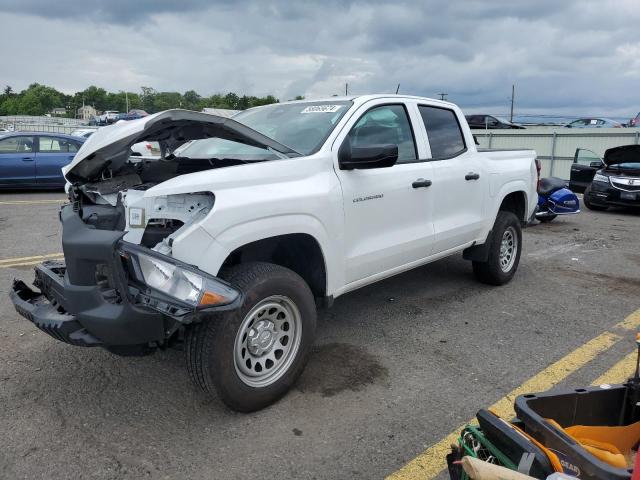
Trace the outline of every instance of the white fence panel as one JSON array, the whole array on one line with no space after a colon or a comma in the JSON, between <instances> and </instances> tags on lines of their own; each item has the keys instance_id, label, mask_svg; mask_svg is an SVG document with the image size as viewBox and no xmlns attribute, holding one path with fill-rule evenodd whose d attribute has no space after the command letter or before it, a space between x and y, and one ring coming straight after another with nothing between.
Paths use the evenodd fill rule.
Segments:
<instances>
[{"instance_id":1,"label":"white fence panel","mask_svg":"<svg viewBox=\"0 0 640 480\"><path fill-rule=\"evenodd\" d=\"M570 169L576 149L583 148L591 150L601 157L608 148L630 144L639 144L640 129L630 128L590 129L572 129L552 127L536 127L523 130L474 130L473 132L478 140L481 148L508 149L534 149L542 163L542 176L555 176L565 179L569 179Z\"/></svg>"}]
</instances>

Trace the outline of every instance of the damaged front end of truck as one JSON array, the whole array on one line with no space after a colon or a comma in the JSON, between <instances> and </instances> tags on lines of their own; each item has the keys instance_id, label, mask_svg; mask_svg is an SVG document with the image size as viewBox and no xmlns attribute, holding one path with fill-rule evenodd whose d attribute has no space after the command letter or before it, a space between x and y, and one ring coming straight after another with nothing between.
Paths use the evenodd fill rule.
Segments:
<instances>
[{"instance_id":1,"label":"damaged front end of truck","mask_svg":"<svg viewBox=\"0 0 640 480\"><path fill-rule=\"evenodd\" d=\"M40 329L58 340L77 346L101 346L120 355L140 355L168 345L180 337L181 326L200 320L213 312L237 308L242 300L242 293L226 282L172 255L173 241L188 235L198 235L199 224L214 208L215 196L213 191L150 195L155 186L181 175L243 164L239 159L219 159L196 162L174 155L175 149L192 140L217 138L263 149L273 159L297 155L293 150L232 119L183 110L170 110L140 119L103 128L90 137L64 172L70 184L68 190L70 203L62 207L60 213L64 262L50 261L36 267L34 285L38 291L15 279L10 295L16 310ZM160 160L131 156L131 145L142 141L157 141L162 146Z\"/></svg>"}]
</instances>

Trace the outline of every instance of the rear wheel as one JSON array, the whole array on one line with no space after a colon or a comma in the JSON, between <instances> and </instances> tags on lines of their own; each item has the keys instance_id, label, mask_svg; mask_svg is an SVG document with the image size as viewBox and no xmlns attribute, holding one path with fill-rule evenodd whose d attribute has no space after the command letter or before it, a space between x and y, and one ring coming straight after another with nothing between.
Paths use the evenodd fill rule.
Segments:
<instances>
[{"instance_id":1,"label":"rear wheel","mask_svg":"<svg viewBox=\"0 0 640 480\"><path fill-rule=\"evenodd\" d=\"M522 243L522 234L520 221L513 212L499 211L490 238L486 241L490 242L487 262L473 261L473 270L476 277L480 282L493 285L502 285L510 281L517 269L521 253Z\"/></svg>"},{"instance_id":2,"label":"rear wheel","mask_svg":"<svg viewBox=\"0 0 640 480\"><path fill-rule=\"evenodd\" d=\"M205 392L212 395L216 392L225 404L233 410L248 412L263 408L276 401L287 392L301 373L306 363L315 335L316 313L313 295L304 280L292 271L281 266L265 263L251 263L234 267L221 276L244 293L244 302L238 310L217 314L190 329L187 333L186 351L188 368L192 378Z\"/></svg>"},{"instance_id":3,"label":"rear wheel","mask_svg":"<svg viewBox=\"0 0 640 480\"><path fill-rule=\"evenodd\" d=\"M585 191L583 197L583 202L586 207L591 210L596 211L603 211L608 209L608 206L594 204L590 201L591 189L590 185Z\"/></svg>"}]
</instances>

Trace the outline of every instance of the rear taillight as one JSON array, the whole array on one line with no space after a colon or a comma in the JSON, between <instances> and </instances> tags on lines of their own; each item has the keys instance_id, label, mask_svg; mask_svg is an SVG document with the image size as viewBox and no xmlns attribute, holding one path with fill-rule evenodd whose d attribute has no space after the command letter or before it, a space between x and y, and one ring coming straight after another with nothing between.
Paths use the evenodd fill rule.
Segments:
<instances>
[{"instance_id":1,"label":"rear taillight","mask_svg":"<svg viewBox=\"0 0 640 480\"><path fill-rule=\"evenodd\" d=\"M535 162L537 174L537 181L536 190L540 189L539 188L540 181L541 167L542 169L541 161L537 158L536 157Z\"/></svg>"},{"instance_id":2,"label":"rear taillight","mask_svg":"<svg viewBox=\"0 0 640 480\"><path fill-rule=\"evenodd\" d=\"M149 151L150 153L152 150L152 145L149 143L148 142L145 146Z\"/></svg>"}]
</instances>

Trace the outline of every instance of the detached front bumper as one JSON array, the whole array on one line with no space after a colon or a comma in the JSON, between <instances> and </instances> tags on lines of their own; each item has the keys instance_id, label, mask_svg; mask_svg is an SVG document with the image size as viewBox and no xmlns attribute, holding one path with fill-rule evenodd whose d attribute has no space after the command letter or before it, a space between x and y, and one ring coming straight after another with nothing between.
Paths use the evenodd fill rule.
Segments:
<instances>
[{"instance_id":1,"label":"detached front bumper","mask_svg":"<svg viewBox=\"0 0 640 480\"><path fill-rule=\"evenodd\" d=\"M77 346L94 346L101 345L100 341L88 332L78 321L75 316L68 313L54 300L50 301L43 293L35 292L23 282L19 280L14 280L10 296L15 308L18 313L32 322L37 328L62 342ZM44 291L44 283L47 279L59 288L64 287L57 277L56 271L60 270L61 264L48 262L37 267L35 283L41 285Z\"/></svg>"},{"instance_id":2,"label":"detached front bumper","mask_svg":"<svg viewBox=\"0 0 640 480\"><path fill-rule=\"evenodd\" d=\"M18 313L32 322L42 331L63 342L78 346L103 346L113 351L126 351L126 347L138 346L148 348L162 346L175 334L181 325L199 320L202 315L212 311L234 309L241 303L241 293L231 303L215 307L199 308L184 304L161 291L155 291L137 282L127 270L127 257L123 250L129 246L131 251L167 258L142 247L121 241L124 232L92 228L84 223L70 205L61 210L61 219L63 226L63 247L66 263L56 262L46 262L36 267L34 285L40 292L34 291L22 281L14 280L10 297ZM228 284L192 267L171 259L171 261L222 284L230 291L234 291Z\"/></svg>"}]
</instances>

